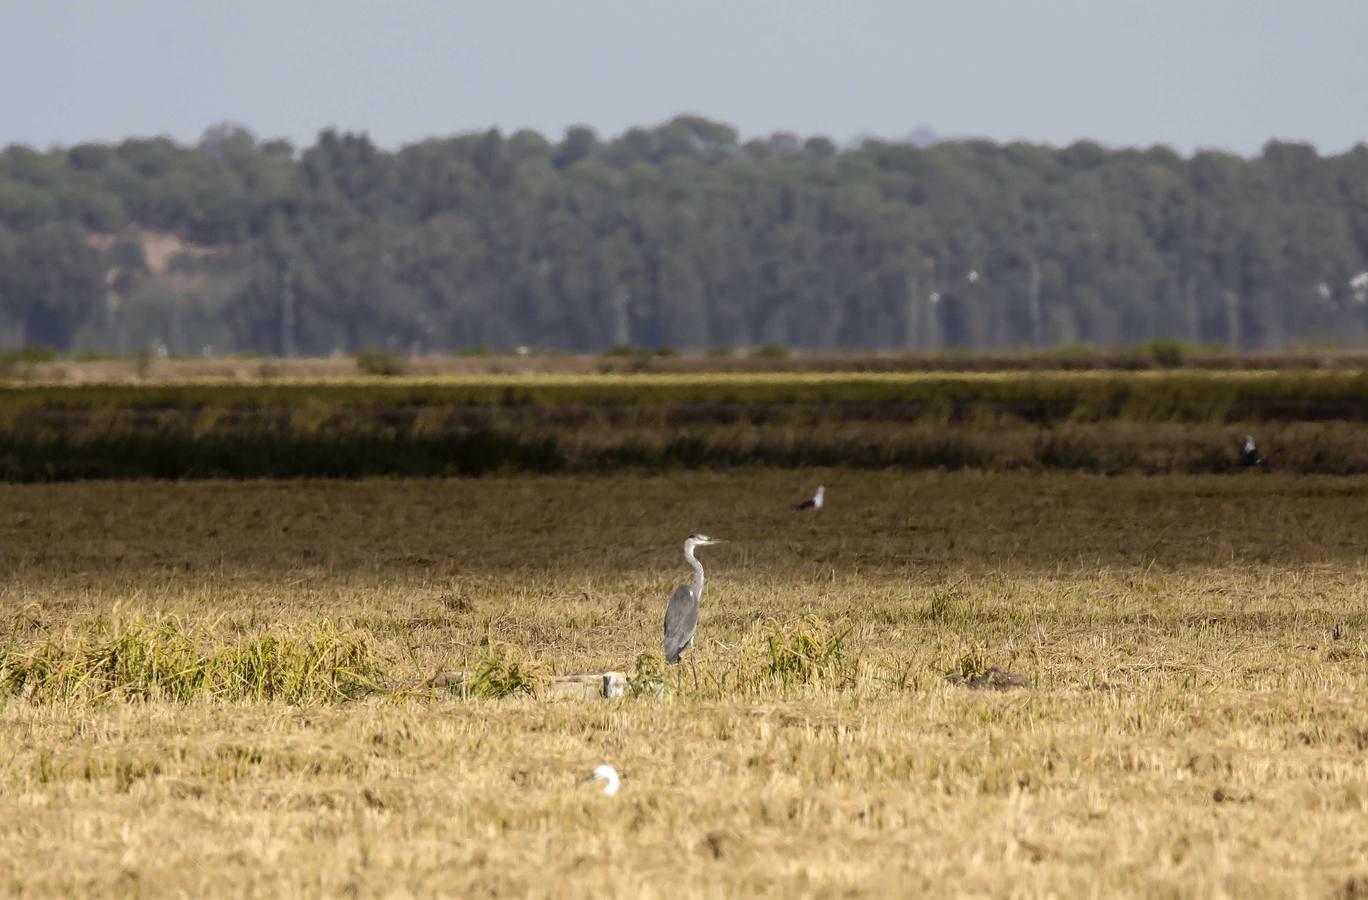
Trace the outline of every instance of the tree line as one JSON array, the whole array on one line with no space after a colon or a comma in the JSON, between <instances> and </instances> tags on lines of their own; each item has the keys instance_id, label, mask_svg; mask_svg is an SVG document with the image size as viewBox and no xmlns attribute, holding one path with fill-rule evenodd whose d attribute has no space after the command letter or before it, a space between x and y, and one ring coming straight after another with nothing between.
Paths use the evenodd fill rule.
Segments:
<instances>
[{"instance_id":1,"label":"tree line","mask_svg":"<svg viewBox=\"0 0 1368 900\"><path fill-rule=\"evenodd\" d=\"M1250 349L1362 343L1368 330L1368 146L1326 157L1304 144L1273 141L1252 159L1208 150L1184 157L1166 148L1110 149L1085 141L1064 148L970 140L928 146L869 139L844 148L825 138L781 134L745 141L728 125L688 116L605 140L586 127L571 128L555 143L532 131L470 133L383 150L362 134L325 131L303 149L226 124L209 129L193 147L160 138L37 150L14 144L0 153L0 337L6 344L127 353L146 350L326 354L370 347L428 352L517 347L595 351L618 345L686 350L777 344L814 350L986 350L1172 339Z\"/></svg>"}]
</instances>

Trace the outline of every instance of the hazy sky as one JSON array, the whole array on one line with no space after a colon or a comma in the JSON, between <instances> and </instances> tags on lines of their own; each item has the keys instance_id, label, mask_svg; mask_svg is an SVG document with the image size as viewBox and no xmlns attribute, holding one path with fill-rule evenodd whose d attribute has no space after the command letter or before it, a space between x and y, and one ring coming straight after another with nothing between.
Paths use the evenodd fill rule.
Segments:
<instances>
[{"instance_id":1,"label":"hazy sky","mask_svg":"<svg viewBox=\"0 0 1368 900\"><path fill-rule=\"evenodd\" d=\"M690 111L733 124L746 136L784 130L845 140L867 133L897 138L924 124L941 134L1066 143L1085 136L1112 145L1169 144L1185 152L1209 145L1253 154L1270 136L1312 141L1324 152L1338 152L1368 137L1368 0L801 0L389 0L0 0L0 145L21 141L35 146L164 134L189 142L216 121L238 121L264 137L284 136L307 145L323 127L364 130L384 146L471 129L531 127L557 138L569 124L585 122L607 135Z\"/></svg>"}]
</instances>

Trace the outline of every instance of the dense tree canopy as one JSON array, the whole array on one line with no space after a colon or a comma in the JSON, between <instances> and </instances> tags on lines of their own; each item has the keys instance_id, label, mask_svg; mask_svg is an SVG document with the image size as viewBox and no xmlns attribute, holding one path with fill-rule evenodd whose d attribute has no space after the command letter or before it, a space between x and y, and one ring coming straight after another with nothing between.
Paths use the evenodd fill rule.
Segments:
<instances>
[{"instance_id":1,"label":"dense tree canopy","mask_svg":"<svg viewBox=\"0 0 1368 900\"><path fill-rule=\"evenodd\" d=\"M37 151L13 145L0 152L0 340L128 352L157 343L177 353L214 349L317 354L370 346L426 350L526 346L592 351L616 344L684 349L776 343L811 349L991 349L1081 343L1112 345L1166 337L1262 349L1300 342L1357 343L1368 333L1368 287L1349 283L1368 267L1368 146L1325 158L1303 144L1271 142L1252 160L1210 151L1184 158L1165 148L1110 150L1085 141L1062 149L967 140L922 146L873 140L842 150L825 138L783 134L742 142L733 128L692 116L606 140L579 126L554 143L533 132L464 134L383 151L364 135L325 131L303 151L229 125L213 127L193 148L158 138Z\"/></svg>"}]
</instances>

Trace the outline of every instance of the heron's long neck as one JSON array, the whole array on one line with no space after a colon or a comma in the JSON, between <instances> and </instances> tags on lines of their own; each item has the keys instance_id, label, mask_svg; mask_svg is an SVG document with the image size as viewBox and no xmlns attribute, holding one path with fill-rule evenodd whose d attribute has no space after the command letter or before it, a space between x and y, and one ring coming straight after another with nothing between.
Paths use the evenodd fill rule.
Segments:
<instances>
[{"instance_id":1,"label":"heron's long neck","mask_svg":"<svg viewBox=\"0 0 1368 900\"><path fill-rule=\"evenodd\" d=\"M693 569L695 574L693 585L693 589L696 597L701 597L704 585L704 571L701 564L694 555L692 545L685 549L685 559Z\"/></svg>"}]
</instances>

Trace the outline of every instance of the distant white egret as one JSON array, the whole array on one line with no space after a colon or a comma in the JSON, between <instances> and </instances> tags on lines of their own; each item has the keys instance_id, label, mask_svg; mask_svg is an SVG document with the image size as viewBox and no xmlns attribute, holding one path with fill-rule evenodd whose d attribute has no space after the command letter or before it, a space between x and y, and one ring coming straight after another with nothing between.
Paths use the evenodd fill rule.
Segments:
<instances>
[{"instance_id":1,"label":"distant white egret","mask_svg":"<svg viewBox=\"0 0 1368 900\"><path fill-rule=\"evenodd\" d=\"M612 765L599 765L592 773L582 779L582 783L586 782L603 781L604 785L602 793L606 796L615 796L620 789L621 784L619 774Z\"/></svg>"}]
</instances>

